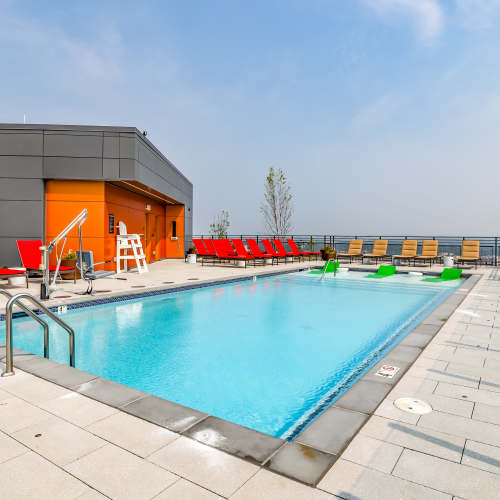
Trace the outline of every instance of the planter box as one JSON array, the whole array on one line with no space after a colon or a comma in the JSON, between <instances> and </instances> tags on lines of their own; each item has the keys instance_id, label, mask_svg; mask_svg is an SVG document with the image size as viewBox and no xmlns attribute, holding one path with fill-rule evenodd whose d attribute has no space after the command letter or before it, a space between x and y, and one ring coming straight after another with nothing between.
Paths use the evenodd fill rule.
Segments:
<instances>
[{"instance_id":1,"label":"planter box","mask_svg":"<svg viewBox=\"0 0 500 500\"><path fill-rule=\"evenodd\" d=\"M60 264L61 266L72 267L76 268L76 264L77 262L75 258L75 260L69 259L62 259ZM73 276L74 276L72 272L64 272L64 273L65 274L61 273L62 280L73 280ZM77 268L76 271L76 278L80 280L80 273Z\"/></svg>"}]
</instances>

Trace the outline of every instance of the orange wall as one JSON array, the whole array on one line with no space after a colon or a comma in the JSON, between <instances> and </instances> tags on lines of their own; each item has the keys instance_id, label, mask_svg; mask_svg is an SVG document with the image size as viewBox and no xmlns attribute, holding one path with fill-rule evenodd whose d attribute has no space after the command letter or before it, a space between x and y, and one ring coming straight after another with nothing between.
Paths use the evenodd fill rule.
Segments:
<instances>
[{"instance_id":1,"label":"orange wall","mask_svg":"<svg viewBox=\"0 0 500 500\"><path fill-rule=\"evenodd\" d=\"M148 262L168 257L184 257L184 205L164 205L152 199L102 181L57 181L51 180L46 182L46 241L50 241L85 207L88 211L88 220L82 225L83 247L94 252L95 263L113 259L116 252L116 243L117 225L120 220L126 223L128 233L140 233ZM79 249L78 232L76 228L70 232L65 248L65 253L71 249L75 250ZM114 214L115 233L111 235L108 231L108 214ZM172 220L177 221L177 241L170 241ZM115 269L115 263L111 262L99 269ZM146 232L146 213L149 220L149 230ZM150 210L146 210L146 205L150 205Z\"/></svg>"},{"instance_id":2,"label":"orange wall","mask_svg":"<svg viewBox=\"0 0 500 500\"><path fill-rule=\"evenodd\" d=\"M127 232L131 234L140 234L142 242L148 262L161 259L166 257L164 241L162 229L165 223L165 209L163 205L151 199L110 184L106 184L105 190L106 204L106 222L108 219L108 215L113 213L115 220L115 225L122 220L127 226ZM116 251L116 234L109 234L107 231L105 241L106 253L110 252L114 254ZM146 230L146 217L147 213L149 216L150 224L148 233ZM155 217L158 217L158 230L155 231L156 225ZM150 211L146 210L146 205L150 206ZM157 240L160 240L157 245Z\"/></svg>"},{"instance_id":3,"label":"orange wall","mask_svg":"<svg viewBox=\"0 0 500 500\"><path fill-rule=\"evenodd\" d=\"M166 250L168 257L175 257L180 258L184 256L184 205L165 205L166 223L166 237L165 242L166 246ZM177 240L171 240L172 232L172 221L176 221L176 228Z\"/></svg>"},{"instance_id":4,"label":"orange wall","mask_svg":"<svg viewBox=\"0 0 500 500\"><path fill-rule=\"evenodd\" d=\"M104 260L104 241L103 236L105 228L104 210L105 206L105 191L104 182L94 181L56 181L48 180L46 184L46 242L50 242L56 236L86 207L88 211L88 217L86 222L82 225L83 247L93 251L95 263ZM64 252L66 254L71 248L74 252L79 248L77 227L69 233ZM55 252L51 253L51 259L56 260Z\"/></svg>"}]
</instances>

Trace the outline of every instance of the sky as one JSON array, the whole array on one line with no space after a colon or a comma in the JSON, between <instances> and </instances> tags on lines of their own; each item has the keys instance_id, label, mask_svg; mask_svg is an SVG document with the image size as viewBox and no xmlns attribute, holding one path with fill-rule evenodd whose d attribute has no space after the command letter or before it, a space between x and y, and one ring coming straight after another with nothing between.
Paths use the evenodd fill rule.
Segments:
<instances>
[{"instance_id":1,"label":"sky","mask_svg":"<svg viewBox=\"0 0 500 500\"><path fill-rule=\"evenodd\" d=\"M64 2L0 1L0 122L22 123L25 112L29 123L80 124L132 126L148 131L148 137L194 184L194 233L208 233L209 224L222 209L229 211L232 233L256 233L266 231L259 207L263 200L265 176L270 166L284 169L292 189L294 209L292 232L299 234L376 234L491 235L500 233L500 0L232 0Z\"/></svg>"}]
</instances>

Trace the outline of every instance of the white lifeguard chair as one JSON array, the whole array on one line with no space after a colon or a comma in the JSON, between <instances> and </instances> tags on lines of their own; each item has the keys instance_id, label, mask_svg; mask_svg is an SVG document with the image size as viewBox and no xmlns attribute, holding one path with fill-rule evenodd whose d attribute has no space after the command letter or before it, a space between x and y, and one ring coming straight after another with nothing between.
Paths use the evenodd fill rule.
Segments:
<instances>
[{"instance_id":1,"label":"white lifeguard chair","mask_svg":"<svg viewBox=\"0 0 500 500\"><path fill-rule=\"evenodd\" d=\"M118 229L119 233L116 237L117 246L116 261L116 272L117 274L128 271L128 260L135 260L138 273L148 272L148 269L142 244L141 239L139 234L128 234L125 222L119 221L118 224ZM132 249L132 254L127 253ZM122 267L122 261L123 263L123 270Z\"/></svg>"}]
</instances>

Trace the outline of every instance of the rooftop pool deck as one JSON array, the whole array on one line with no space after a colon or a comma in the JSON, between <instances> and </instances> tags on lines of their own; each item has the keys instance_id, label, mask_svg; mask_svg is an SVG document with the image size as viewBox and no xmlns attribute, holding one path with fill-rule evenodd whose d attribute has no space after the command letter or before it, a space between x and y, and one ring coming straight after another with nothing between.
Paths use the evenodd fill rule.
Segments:
<instances>
[{"instance_id":1,"label":"rooftop pool deck","mask_svg":"<svg viewBox=\"0 0 500 500\"><path fill-rule=\"evenodd\" d=\"M307 436L288 442L172 403L31 354L15 351L16 376L0 379L0 439L4 440L5 456L0 452L0 485L13 499L22 491L27 498L36 498L36 476L44 476L47 494L52 498L90 498L130 496L136 498L342 498L498 498L500 483L500 427L500 332L500 284L492 267L469 271L471 275L431 314L313 423ZM105 291L83 301L156 291L164 288L248 278L254 275L295 270L322 264L310 262L244 269L193 265L173 261L154 263L148 275L126 274L127 280L98 280L96 290ZM392 402L399 397L423 398L434 410L424 416L397 410ZM83 297L72 294L84 285L65 282L50 301L51 306L81 302ZM382 365L396 366L400 370L390 379L376 376ZM30 292L37 295L37 283L32 283ZM440 273L440 265L429 270ZM26 289L10 289L11 294ZM125 467L131 474L123 478ZM346 265L352 269L362 266Z\"/></svg>"}]
</instances>

